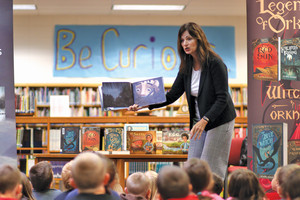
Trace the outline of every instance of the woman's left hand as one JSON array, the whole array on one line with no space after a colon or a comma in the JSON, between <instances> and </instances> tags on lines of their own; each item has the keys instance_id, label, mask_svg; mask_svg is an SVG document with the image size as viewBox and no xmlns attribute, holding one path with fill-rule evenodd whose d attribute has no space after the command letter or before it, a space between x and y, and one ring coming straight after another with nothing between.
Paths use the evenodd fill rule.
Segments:
<instances>
[{"instance_id":1,"label":"woman's left hand","mask_svg":"<svg viewBox=\"0 0 300 200\"><path fill-rule=\"evenodd\" d=\"M190 132L191 136L191 139L193 139L193 136L195 141L198 137L199 140L208 122L202 118L200 121L195 124Z\"/></svg>"}]
</instances>

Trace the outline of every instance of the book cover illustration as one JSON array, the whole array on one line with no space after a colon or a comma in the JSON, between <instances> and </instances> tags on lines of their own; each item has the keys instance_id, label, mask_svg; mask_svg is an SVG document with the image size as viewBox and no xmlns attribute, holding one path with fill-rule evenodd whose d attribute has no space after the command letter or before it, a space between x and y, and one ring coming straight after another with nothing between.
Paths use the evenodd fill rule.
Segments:
<instances>
[{"instance_id":1,"label":"book cover illustration","mask_svg":"<svg viewBox=\"0 0 300 200\"><path fill-rule=\"evenodd\" d=\"M288 142L288 164L296 163L300 163L300 126L298 125L291 136Z\"/></svg>"},{"instance_id":2,"label":"book cover illustration","mask_svg":"<svg viewBox=\"0 0 300 200\"><path fill-rule=\"evenodd\" d=\"M82 144L82 151L99 151L100 149L100 127L83 127L82 130L82 140L81 138Z\"/></svg>"},{"instance_id":3,"label":"book cover illustration","mask_svg":"<svg viewBox=\"0 0 300 200\"><path fill-rule=\"evenodd\" d=\"M127 137L127 131L149 131L149 124L124 124L124 137L123 146L123 150L129 150L129 148L127 144L128 144L129 137Z\"/></svg>"},{"instance_id":4,"label":"book cover illustration","mask_svg":"<svg viewBox=\"0 0 300 200\"><path fill-rule=\"evenodd\" d=\"M5 114L6 116L5 111L5 87L1 86L0 87L0 121L5 120L6 117Z\"/></svg>"},{"instance_id":5,"label":"book cover illustration","mask_svg":"<svg viewBox=\"0 0 300 200\"><path fill-rule=\"evenodd\" d=\"M295 80L299 81L300 79L300 38L284 39L280 39L279 37L280 51L279 76L279 80Z\"/></svg>"},{"instance_id":6,"label":"book cover illustration","mask_svg":"<svg viewBox=\"0 0 300 200\"><path fill-rule=\"evenodd\" d=\"M61 130L61 149L62 153L79 153L79 149L80 131L80 127L62 127Z\"/></svg>"},{"instance_id":7,"label":"book cover illustration","mask_svg":"<svg viewBox=\"0 0 300 200\"><path fill-rule=\"evenodd\" d=\"M140 106L144 106L153 104L157 103L161 103L165 101L165 97L164 86L162 77L157 77L159 78L155 78L134 82L135 83L125 82L103 82L99 89L101 101L102 109L104 111L125 109L134 104L138 104Z\"/></svg>"},{"instance_id":8,"label":"book cover illustration","mask_svg":"<svg viewBox=\"0 0 300 200\"><path fill-rule=\"evenodd\" d=\"M129 131L127 132L129 140L128 141L128 146L131 154L155 154L156 152L156 131Z\"/></svg>"},{"instance_id":9,"label":"book cover illustration","mask_svg":"<svg viewBox=\"0 0 300 200\"><path fill-rule=\"evenodd\" d=\"M102 89L102 93L100 96L101 98L102 108L104 111L118 109L124 109L134 104L132 93L132 89L131 84L130 82L104 82L103 81L101 91Z\"/></svg>"},{"instance_id":10,"label":"book cover illustration","mask_svg":"<svg viewBox=\"0 0 300 200\"><path fill-rule=\"evenodd\" d=\"M288 164L299 164L300 162L300 140L292 140L294 141L289 141L288 144L289 144L288 147Z\"/></svg>"},{"instance_id":11,"label":"book cover illustration","mask_svg":"<svg viewBox=\"0 0 300 200\"><path fill-rule=\"evenodd\" d=\"M164 85L162 77L157 77L159 78L156 78L145 80L140 81L132 83L134 102L134 103L139 105L140 107L145 106L153 104L165 102L166 100L164 88Z\"/></svg>"},{"instance_id":12,"label":"book cover illustration","mask_svg":"<svg viewBox=\"0 0 300 200\"><path fill-rule=\"evenodd\" d=\"M189 132L186 130L164 130L162 133L162 153L165 154L186 154L188 153L189 145Z\"/></svg>"},{"instance_id":13,"label":"book cover illustration","mask_svg":"<svg viewBox=\"0 0 300 200\"><path fill-rule=\"evenodd\" d=\"M105 128L104 134L105 146L105 151L120 151L122 150L123 134L123 128Z\"/></svg>"},{"instance_id":14,"label":"book cover illustration","mask_svg":"<svg viewBox=\"0 0 300 200\"><path fill-rule=\"evenodd\" d=\"M265 38L257 39L252 42L253 58L253 78L258 80L271 81L278 81L278 39L277 37L273 37L271 38Z\"/></svg>"},{"instance_id":15,"label":"book cover illustration","mask_svg":"<svg viewBox=\"0 0 300 200\"><path fill-rule=\"evenodd\" d=\"M257 174L259 178L272 178L276 171L278 167L282 166L287 164L287 136L287 123L275 123L273 124L254 124L252 128L253 130L252 140L253 150L253 171Z\"/></svg>"}]
</instances>

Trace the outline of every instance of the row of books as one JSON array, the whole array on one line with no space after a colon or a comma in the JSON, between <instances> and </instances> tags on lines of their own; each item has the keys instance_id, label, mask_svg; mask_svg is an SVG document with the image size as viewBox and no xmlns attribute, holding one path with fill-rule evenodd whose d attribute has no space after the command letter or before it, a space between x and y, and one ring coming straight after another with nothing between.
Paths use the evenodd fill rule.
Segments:
<instances>
[{"instance_id":1,"label":"row of books","mask_svg":"<svg viewBox=\"0 0 300 200\"><path fill-rule=\"evenodd\" d=\"M34 113L35 111L35 102L34 95L31 91L29 94L30 95L15 95L15 109L16 113Z\"/></svg>"},{"instance_id":2,"label":"row of books","mask_svg":"<svg viewBox=\"0 0 300 200\"><path fill-rule=\"evenodd\" d=\"M233 101L234 105L247 105L247 88L238 89L236 88L231 88L231 97Z\"/></svg>"},{"instance_id":3,"label":"row of books","mask_svg":"<svg viewBox=\"0 0 300 200\"><path fill-rule=\"evenodd\" d=\"M46 130L42 128L31 128L21 127L17 127L16 130L16 141L17 147L22 148L41 148L47 143ZM22 153L42 153L42 150L22 150Z\"/></svg>"},{"instance_id":4,"label":"row of books","mask_svg":"<svg viewBox=\"0 0 300 200\"><path fill-rule=\"evenodd\" d=\"M100 105L100 95L98 90L94 88L86 88L86 87L81 90L81 104L86 105Z\"/></svg>"},{"instance_id":5,"label":"row of books","mask_svg":"<svg viewBox=\"0 0 300 200\"><path fill-rule=\"evenodd\" d=\"M149 124L125 124L123 128L111 128L89 127L62 127L58 129L50 129L49 148L50 152L75 153L78 153L82 151L98 151L102 150L102 153L129 154L183 154L188 152L189 142L188 128L165 128L162 130L149 130Z\"/></svg>"},{"instance_id":6,"label":"row of books","mask_svg":"<svg viewBox=\"0 0 300 200\"><path fill-rule=\"evenodd\" d=\"M246 128L241 128L243 127L239 128L234 128L234 133L233 137L236 138L245 138L248 134L248 129Z\"/></svg>"},{"instance_id":7,"label":"row of books","mask_svg":"<svg viewBox=\"0 0 300 200\"><path fill-rule=\"evenodd\" d=\"M298 81L300 80L300 48L299 50L300 42L300 37L292 38L270 37L272 38L262 38L256 39L252 41L253 59L253 78L258 80L271 81L291 80Z\"/></svg>"},{"instance_id":8,"label":"row of books","mask_svg":"<svg viewBox=\"0 0 300 200\"><path fill-rule=\"evenodd\" d=\"M247 108L243 108L243 110L236 108L235 109L237 117L247 117L248 113Z\"/></svg>"}]
</instances>

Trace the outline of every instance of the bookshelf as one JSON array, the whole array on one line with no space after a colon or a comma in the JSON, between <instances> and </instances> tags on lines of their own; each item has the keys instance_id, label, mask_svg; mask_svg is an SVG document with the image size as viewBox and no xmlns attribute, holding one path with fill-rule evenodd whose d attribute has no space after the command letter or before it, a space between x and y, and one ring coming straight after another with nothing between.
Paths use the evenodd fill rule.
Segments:
<instances>
[{"instance_id":1,"label":"bookshelf","mask_svg":"<svg viewBox=\"0 0 300 200\"><path fill-rule=\"evenodd\" d=\"M16 148L21 156L27 151L26 155L36 157L36 162L42 159L47 160L70 160L73 158L71 154L66 155L54 151L50 151L49 139L50 129L54 128L59 128L63 126L78 126L82 128L84 126L97 126L102 128L109 127L124 127L124 124L137 123L148 123L150 128L177 127L189 127L189 115L178 115L177 112L182 105L186 103L184 97L178 100L169 106L151 111L138 111L138 113L121 111L115 112L101 112L100 99L98 89L98 85L94 84L15 84L15 93L19 95L23 98L21 102L25 105L19 107L23 109L17 110L16 119L17 129L21 127L30 128L41 128L44 130L43 135L43 147L39 148L30 147L24 148L20 147ZM230 89L236 110L240 113L235 121L235 132L244 132L247 128L247 85L230 85ZM49 117L49 109L50 111L49 98L50 94L68 94L70 98L70 107L72 110L72 117ZM182 161L187 158L175 156L162 154L164 155L156 155L152 158L141 154L141 158L135 155L107 155L110 157L118 156L114 158L118 164L118 171L124 175L124 162L161 161L172 162L178 160ZM33 150L42 150L43 153L36 154ZM166 90L170 89L171 85L165 85ZM148 115L150 116L136 116L140 114Z\"/></svg>"},{"instance_id":2,"label":"bookshelf","mask_svg":"<svg viewBox=\"0 0 300 200\"><path fill-rule=\"evenodd\" d=\"M32 115L38 117L50 117L50 107L49 103L50 99L50 95L69 95L70 101L71 117L88 117L111 116L122 116L125 114L119 111L113 112L114 111L101 112L100 97L98 89L99 84L59 84L61 83L43 84L33 83L31 84L15 84L15 94L19 97L16 97L16 111L17 115ZM230 84L230 90L236 111L238 117L247 117L247 85L241 84ZM139 111L138 113L148 114L163 117L169 117L178 116L177 112L182 105L186 103L185 96L183 96L171 105L152 111ZM165 88L167 92L171 87L171 84L166 84Z\"/></svg>"}]
</instances>

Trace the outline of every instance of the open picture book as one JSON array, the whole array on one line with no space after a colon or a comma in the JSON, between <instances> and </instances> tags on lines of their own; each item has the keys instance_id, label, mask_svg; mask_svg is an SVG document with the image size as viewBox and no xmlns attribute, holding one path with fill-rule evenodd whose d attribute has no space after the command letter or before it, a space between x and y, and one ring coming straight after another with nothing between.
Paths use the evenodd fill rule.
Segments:
<instances>
[{"instance_id":1,"label":"open picture book","mask_svg":"<svg viewBox=\"0 0 300 200\"><path fill-rule=\"evenodd\" d=\"M158 78L153 78L139 81L131 83L132 82L102 82L102 86L99 86L100 97L101 101L101 106L103 111L125 109L134 104L138 104L141 107L154 104L161 103L165 102L166 100L163 79L162 77L156 77Z\"/></svg>"}]
</instances>

